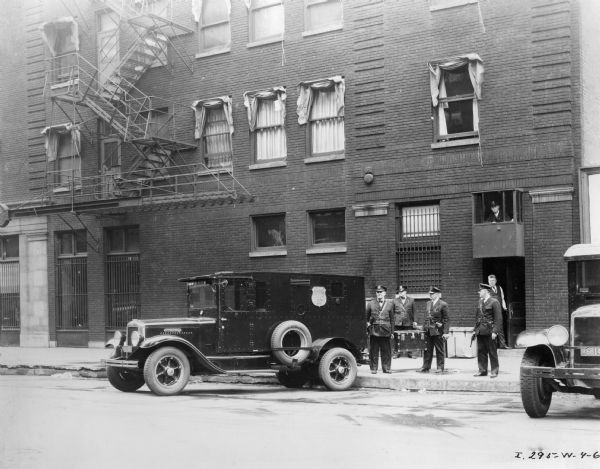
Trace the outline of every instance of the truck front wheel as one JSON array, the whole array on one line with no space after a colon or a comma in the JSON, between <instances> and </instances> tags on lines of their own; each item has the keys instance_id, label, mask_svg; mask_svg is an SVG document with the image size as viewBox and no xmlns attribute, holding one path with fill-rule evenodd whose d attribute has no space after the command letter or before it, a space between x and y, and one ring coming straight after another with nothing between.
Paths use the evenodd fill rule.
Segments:
<instances>
[{"instance_id":1,"label":"truck front wheel","mask_svg":"<svg viewBox=\"0 0 600 469\"><path fill-rule=\"evenodd\" d=\"M546 416L552 400L552 388L547 384L543 378L532 376L521 376L520 381L520 388L523 407L527 414L532 418L541 418ZM521 366L544 366L542 354L537 353L529 354L526 352L522 359Z\"/></svg>"},{"instance_id":2,"label":"truck front wheel","mask_svg":"<svg viewBox=\"0 0 600 469\"><path fill-rule=\"evenodd\" d=\"M151 391L158 395L174 395L179 393L187 384L190 374L190 365L187 356L180 350L174 347L161 347L150 354L145 363L144 368L144 379Z\"/></svg>"},{"instance_id":3,"label":"truck front wheel","mask_svg":"<svg viewBox=\"0 0 600 469\"><path fill-rule=\"evenodd\" d=\"M318 369L319 378L328 389L335 391L343 391L349 389L355 382L357 375L357 366L355 358L351 352L341 347L337 347L329 350L323 355L319 362Z\"/></svg>"}]
</instances>

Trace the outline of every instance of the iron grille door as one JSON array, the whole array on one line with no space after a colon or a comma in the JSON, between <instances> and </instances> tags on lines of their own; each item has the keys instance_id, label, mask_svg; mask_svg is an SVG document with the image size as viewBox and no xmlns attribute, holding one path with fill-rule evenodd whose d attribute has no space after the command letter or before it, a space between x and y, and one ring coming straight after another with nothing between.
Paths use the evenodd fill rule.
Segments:
<instances>
[{"instance_id":1,"label":"iron grille door","mask_svg":"<svg viewBox=\"0 0 600 469\"><path fill-rule=\"evenodd\" d=\"M140 273L139 254L122 254L120 255L108 255L106 261L106 320L107 329L124 329L129 321L140 316Z\"/></svg>"},{"instance_id":2,"label":"iron grille door","mask_svg":"<svg viewBox=\"0 0 600 469\"><path fill-rule=\"evenodd\" d=\"M19 260L14 261L6 261L0 262L0 298L1 330L19 330L20 326L20 275Z\"/></svg>"},{"instance_id":3,"label":"iron grille door","mask_svg":"<svg viewBox=\"0 0 600 469\"><path fill-rule=\"evenodd\" d=\"M57 322L56 326L58 330L87 329L88 325L87 277L87 257L73 257L71 258L61 258L57 259L57 292L56 296L57 314Z\"/></svg>"}]
</instances>

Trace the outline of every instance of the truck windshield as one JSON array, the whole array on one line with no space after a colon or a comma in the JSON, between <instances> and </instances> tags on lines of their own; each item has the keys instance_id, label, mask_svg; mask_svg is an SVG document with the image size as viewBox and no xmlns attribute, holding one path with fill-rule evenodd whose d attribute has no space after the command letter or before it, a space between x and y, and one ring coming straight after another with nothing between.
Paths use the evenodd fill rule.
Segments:
<instances>
[{"instance_id":1,"label":"truck windshield","mask_svg":"<svg viewBox=\"0 0 600 469\"><path fill-rule=\"evenodd\" d=\"M197 284L190 284L188 288L188 297L190 310L201 310L205 309L216 308L216 294L211 284L203 283L199 283Z\"/></svg>"}]
</instances>

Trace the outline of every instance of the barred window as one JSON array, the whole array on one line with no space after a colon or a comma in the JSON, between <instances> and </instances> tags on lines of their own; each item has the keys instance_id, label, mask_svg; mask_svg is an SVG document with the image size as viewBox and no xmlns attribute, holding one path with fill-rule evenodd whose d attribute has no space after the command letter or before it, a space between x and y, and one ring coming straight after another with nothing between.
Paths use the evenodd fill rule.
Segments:
<instances>
[{"instance_id":1,"label":"barred window","mask_svg":"<svg viewBox=\"0 0 600 469\"><path fill-rule=\"evenodd\" d=\"M86 329L88 324L87 279L87 243L85 229L72 232L57 233L56 238L57 253L56 268L56 327L60 330Z\"/></svg>"},{"instance_id":2,"label":"barred window","mask_svg":"<svg viewBox=\"0 0 600 469\"><path fill-rule=\"evenodd\" d=\"M432 285L439 285L441 280L441 254L439 208L438 204L400 207L397 212L398 246L398 265L400 282L414 292L425 292Z\"/></svg>"},{"instance_id":3,"label":"barred window","mask_svg":"<svg viewBox=\"0 0 600 469\"><path fill-rule=\"evenodd\" d=\"M19 254L19 236L8 236L6 237L0 237L0 326L1 330L18 330L20 327L20 277Z\"/></svg>"}]
</instances>

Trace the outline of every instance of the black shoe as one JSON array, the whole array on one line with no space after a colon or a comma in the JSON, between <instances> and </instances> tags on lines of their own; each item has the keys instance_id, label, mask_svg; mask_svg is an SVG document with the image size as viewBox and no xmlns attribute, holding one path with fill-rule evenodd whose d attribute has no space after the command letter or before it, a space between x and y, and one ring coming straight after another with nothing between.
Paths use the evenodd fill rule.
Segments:
<instances>
[{"instance_id":1,"label":"black shoe","mask_svg":"<svg viewBox=\"0 0 600 469\"><path fill-rule=\"evenodd\" d=\"M474 375L472 376L476 377L480 377L487 376L487 372L480 372Z\"/></svg>"},{"instance_id":2,"label":"black shoe","mask_svg":"<svg viewBox=\"0 0 600 469\"><path fill-rule=\"evenodd\" d=\"M387 374L391 374L392 372L389 370L383 370L383 373Z\"/></svg>"},{"instance_id":3,"label":"black shoe","mask_svg":"<svg viewBox=\"0 0 600 469\"><path fill-rule=\"evenodd\" d=\"M377 370L371 370L371 374L377 374Z\"/></svg>"},{"instance_id":4,"label":"black shoe","mask_svg":"<svg viewBox=\"0 0 600 469\"><path fill-rule=\"evenodd\" d=\"M497 378L498 376L498 374L496 373L492 373L490 376L490 378Z\"/></svg>"},{"instance_id":5,"label":"black shoe","mask_svg":"<svg viewBox=\"0 0 600 469\"><path fill-rule=\"evenodd\" d=\"M438 369L437 368L436 373L443 373L446 371L443 369Z\"/></svg>"},{"instance_id":6,"label":"black shoe","mask_svg":"<svg viewBox=\"0 0 600 469\"><path fill-rule=\"evenodd\" d=\"M430 371L430 369L427 369L423 368L418 371L421 373L429 373Z\"/></svg>"}]
</instances>

